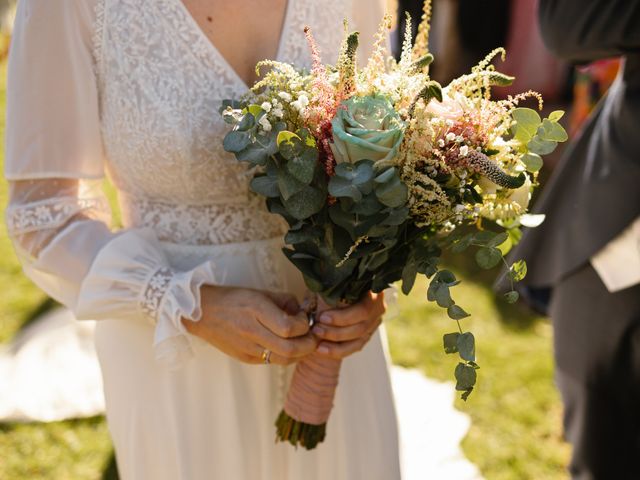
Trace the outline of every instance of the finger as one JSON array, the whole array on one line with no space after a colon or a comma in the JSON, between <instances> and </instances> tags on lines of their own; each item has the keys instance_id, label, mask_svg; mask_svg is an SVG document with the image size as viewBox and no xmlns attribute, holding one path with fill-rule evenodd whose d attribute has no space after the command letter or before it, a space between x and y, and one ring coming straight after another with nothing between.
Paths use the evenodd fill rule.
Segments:
<instances>
[{"instance_id":1,"label":"finger","mask_svg":"<svg viewBox=\"0 0 640 480\"><path fill-rule=\"evenodd\" d=\"M351 326L343 327L335 327L322 324L317 324L312 328L312 333L321 340L324 340L334 342L343 342L360 339L362 337L368 337L379 327L382 322L382 317L378 317Z\"/></svg>"},{"instance_id":2,"label":"finger","mask_svg":"<svg viewBox=\"0 0 640 480\"><path fill-rule=\"evenodd\" d=\"M382 316L385 311L384 298L383 294L374 294L369 292L363 300L354 305L345 308L328 310L322 313L319 318L319 322L325 325L344 327L354 325L361 322L365 322L371 318L376 318Z\"/></svg>"},{"instance_id":3,"label":"finger","mask_svg":"<svg viewBox=\"0 0 640 480\"><path fill-rule=\"evenodd\" d=\"M232 340L229 339L212 345L225 354L247 364L258 364L262 362L261 357L262 350L258 349L256 345L252 342L237 337ZM259 350L259 354L255 352Z\"/></svg>"},{"instance_id":4,"label":"finger","mask_svg":"<svg viewBox=\"0 0 640 480\"><path fill-rule=\"evenodd\" d=\"M316 324L312 329L313 334L320 339L335 342L344 342L358 339L367 334L369 326L366 322L361 322L354 325L343 327L337 327L321 324Z\"/></svg>"},{"instance_id":5,"label":"finger","mask_svg":"<svg viewBox=\"0 0 640 480\"><path fill-rule=\"evenodd\" d=\"M362 350L369 340L370 336L366 336L353 341L336 343L332 342L320 342L316 351L319 355L335 359L342 359Z\"/></svg>"},{"instance_id":6,"label":"finger","mask_svg":"<svg viewBox=\"0 0 640 480\"><path fill-rule=\"evenodd\" d=\"M284 357L255 343L253 347L254 354L253 356L258 359L258 363L267 364L272 364L284 366L290 365L296 362L298 359L294 358L290 358ZM265 351L267 351L268 362L265 361Z\"/></svg>"},{"instance_id":7,"label":"finger","mask_svg":"<svg viewBox=\"0 0 640 480\"><path fill-rule=\"evenodd\" d=\"M295 315L300 312L301 308L299 303L297 299L294 295L286 293L265 291L265 295L271 299L278 307L287 313L291 315Z\"/></svg>"},{"instance_id":8,"label":"finger","mask_svg":"<svg viewBox=\"0 0 640 480\"><path fill-rule=\"evenodd\" d=\"M275 334L258 323L255 328L247 333L250 340L270 350L274 353L286 359L296 359L304 357L314 352L317 346L317 340L311 335L294 338L283 338Z\"/></svg>"},{"instance_id":9,"label":"finger","mask_svg":"<svg viewBox=\"0 0 640 480\"><path fill-rule=\"evenodd\" d=\"M262 325L274 334L282 338L290 338L299 337L305 335L309 332L309 324L305 312L299 312L294 315L290 315L285 311L278 307L271 298L265 295L258 305L257 318Z\"/></svg>"}]
</instances>

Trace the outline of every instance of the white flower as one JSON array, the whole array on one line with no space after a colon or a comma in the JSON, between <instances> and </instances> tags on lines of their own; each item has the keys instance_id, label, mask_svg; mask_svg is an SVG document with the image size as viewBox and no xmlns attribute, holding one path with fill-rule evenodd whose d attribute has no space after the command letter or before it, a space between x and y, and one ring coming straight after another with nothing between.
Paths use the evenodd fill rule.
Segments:
<instances>
[{"instance_id":1,"label":"white flower","mask_svg":"<svg viewBox=\"0 0 640 480\"><path fill-rule=\"evenodd\" d=\"M457 204L454 209L455 213L458 214L462 213L465 209L464 205L460 204Z\"/></svg>"},{"instance_id":2,"label":"white flower","mask_svg":"<svg viewBox=\"0 0 640 480\"><path fill-rule=\"evenodd\" d=\"M272 126L266 116L264 116L260 119L259 123L262 128L265 132L269 132L272 130Z\"/></svg>"},{"instance_id":3,"label":"white flower","mask_svg":"<svg viewBox=\"0 0 640 480\"><path fill-rule=\"evenodd\" d=\"M272 113L275 117L279 119L283 117L284 113L283 109L280 107L276 107L272 112Z\"/></svg>"},{"instance_id":4,"label":"white flower","mask_svg":"<svg viewBox=\"0 0 640 480\"><path fill-rule=\"evenodd\" d=\"M439 139L438 142L437 141L439 147L442 148L445 146L445 141L443 139Z\"/></svg>"},{"instance_id":5,"label":"white flower","mask_svg":"<svg viewBox=\"0 0 640 480\"><path fill-rule=\"evenodd\" d=\"M463 137L460 135L458 135L455 140L456 140L457 143L462 143L464 141L464 137Z\"/></svg>"},{"instance_id":6,"label":"white flower","mask_svg":"<svg viewBox=\"0 0 640 480\"><path fill-rule=\"evenodd\" d=\"M456 136L454 133L450 132L448 133L447 133L446 137L445 137L448 142L453 142L455 140Z\"/></svg>"},{"instance_id":7,"label":"white flower","mask_svg":"<svg viewBox=\"0 0 640 480\"><path fill-rule=\"evenodd\" d=\"M309 99L306 93L300 93L298 97L298 100L303 107L305 107L309 105Z\"/></svg>"},{"instance_id":8,"label":"white flower","mask_svg":"<svg viewBox=\"0 0 640 480\"><path fill-rule=\"evenodd\" d=\"M265 102L261 104L261 108L266 112L270 112L272 108L272 104L268 102Z\"/></svg>"},{"instance_id":9,"label":"white flower","mask_svg":"<svg viewBox=\"0 0 640 480\"><path fill-rule=\"evenodd\" d=\"M469 147L467 145L463 145L460 149L459 155L460 157L464 157L468 155L469 151Z\"/></svg>"},{"instance_id":10,"label":"white flower","mask_svg":"<svg viewBox=\"0 0 640 480\"><path fill-rule=\"evenodd\" d=\"M278 95L281 99L288 103L291 102L292 98L292 97L289 93L282 91L284 92L280 92Z\"/></svg>"},{"instance_id":11,"label":"white flower","mask_svg":"<svg viewBox=\"0 0 640 480\"><path fill-rule=\"evenodd\" d=\"M523 213L528 208L531 197L532 184L530 179L527 174L526 180L522 186L512 191L511 192L508 198L510 201L518 205Z\"/></svg>"}]
</instances>

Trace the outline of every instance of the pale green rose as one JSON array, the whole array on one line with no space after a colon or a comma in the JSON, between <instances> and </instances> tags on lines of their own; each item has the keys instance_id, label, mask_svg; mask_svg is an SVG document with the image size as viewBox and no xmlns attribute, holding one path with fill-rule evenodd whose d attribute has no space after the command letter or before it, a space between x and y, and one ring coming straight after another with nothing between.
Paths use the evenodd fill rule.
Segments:
<instances>
[{"instance_id":1,"label":"pale green rose","mask_svg":"<svg viewBox=\"0 0 640 480\"><path fill-rule=\"evenodd\" d=\"M397 154L404 135L404 124L388 99L381 96L366 96L364 97L353 97L343 102L332 122L333 132L333 141L331 148L337 163L345 162L354 163L365 158L376 162L382 160L392 160Z\"/></svg>"}]
</instances>

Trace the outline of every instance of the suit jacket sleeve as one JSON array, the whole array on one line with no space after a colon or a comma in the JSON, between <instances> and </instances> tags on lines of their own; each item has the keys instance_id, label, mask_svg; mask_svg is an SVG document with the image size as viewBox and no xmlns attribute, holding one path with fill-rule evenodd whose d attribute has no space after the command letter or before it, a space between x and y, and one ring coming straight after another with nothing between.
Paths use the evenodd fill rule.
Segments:
<instances>
[{"instance_id":1,"label":"suit jacket sleeve","mask_svg":"<svg viewBox=\"0 0 640 480\"><path fill-rule=\"evenodd\" d=\"M619 56L640 51L640 0L540 0L539 14L542 36L549 49L566 60L574 62L588 62L603 58Z\"/></svg>"}]
</instances>

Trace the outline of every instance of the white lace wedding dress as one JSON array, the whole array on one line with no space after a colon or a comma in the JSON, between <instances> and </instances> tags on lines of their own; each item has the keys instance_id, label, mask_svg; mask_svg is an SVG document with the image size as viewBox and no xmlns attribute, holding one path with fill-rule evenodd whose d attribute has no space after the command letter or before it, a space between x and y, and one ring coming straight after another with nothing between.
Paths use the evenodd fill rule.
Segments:
<instances>
[{"instance_id":1,"label":"white lace wedding dress","mask_svg":"<svg viewBox=\"0 0 640 480\"><path fill-rule=\"evenodd\" d=\"M10 183L10 205L7 211L8 228L27 274L46 292L70 308L78 319L97 319L96 343L104 381L108 422L115 446L120 474L124 479L329 480L393 480L399 478L397 431L387 363L380 335L376 335L363 351L345 360L326 442L311 453L274 442L274 419L282 406L290 371L276 366L253 366L239 363L184 331L179 318L199 319L199 288L204 282L303 293L301 277L281 255L283 225L249 192L247 170L221 150L224 125L218 113L221 99L241 96L247 87L202 32L180 0L20 0L9 64L6 176ZM381 14L370 0L357 5L345 0L289 0L277 59L310 65L302 27L310 24L328 61L335 60L342 34L341 21L346 16L369 39ZM106 170L117 189L124 228L116 233L109 230L109 210L100 186Z\"/></svg>"}]
</instances>

